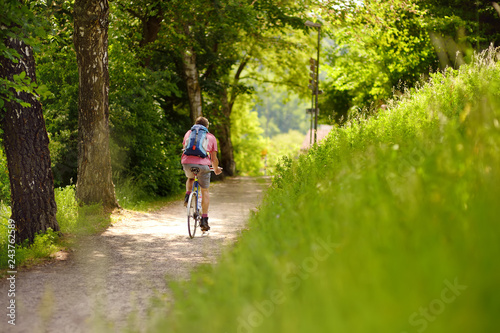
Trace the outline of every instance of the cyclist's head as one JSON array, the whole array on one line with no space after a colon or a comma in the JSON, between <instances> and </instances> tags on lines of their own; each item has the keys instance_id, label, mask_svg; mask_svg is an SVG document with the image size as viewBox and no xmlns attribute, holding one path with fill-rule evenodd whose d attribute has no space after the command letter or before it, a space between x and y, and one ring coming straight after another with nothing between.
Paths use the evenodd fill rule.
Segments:
<instances>
[{"instance_id":1,"label":"cyclist's head","mask_svg":"<svg viewBox=\"0 0 500 333\"><path fill-rule=\"evenodd\" d=\"M208 122L207 118L203 117L198 117L195 122L195 124L199 124L205 126L207 129L209 126L209 120Z\"/></svg>"}]
</instances>

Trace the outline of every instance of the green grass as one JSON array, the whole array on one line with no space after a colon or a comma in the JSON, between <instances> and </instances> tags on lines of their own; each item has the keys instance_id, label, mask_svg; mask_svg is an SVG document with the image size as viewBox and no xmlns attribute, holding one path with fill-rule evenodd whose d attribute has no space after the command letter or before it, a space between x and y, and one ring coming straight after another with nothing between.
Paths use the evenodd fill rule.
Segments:
<instances>
[{"instance_id":1,"label":"green grass","mask_svg":"<svg viewBox=\"0 0 500 333\"><path fill-rule=\"evenodd\" d=\"M249 228L215 266L206 265L197 270L187 282L171 283L175 301L164 318L146 323L151 332L474 332L497 332L500 309L500 268L497 264L500 251L500 204L500 67L490 54L483 54L472 65L432 75L431 80L391 104L389 109L369 118L356 117L343 128L337 128L323 145L296 160L285 159L277 171L272 187L259 210L251 219Z\"/></svg>"},{"instance_id":2,"label":"green grass","mask_svg":"<svg viewBox=\"0 0 500 333\"><path fill-rule=\"evenodd\" d=\"M164 197L153 195L145 191L142 186L131 178L126 178L119 181L116 185L115 191L118 202L122 208L137 211L149 211L157 209L163 206L173 200L177 200L184 196L183 190L176 195L172 195Z\"/></svg>"},{"instance_id":3,"label":"green grass","mask_svg":"<svg viewBox=\"0 0 500 333\"><path fill-rule=\"evenodd\" d=\"M102 233L112 222L112 217L110 213L105 211L100 204L79 206L75 196L75 185L70 185L65 187L55 189L55 198L57 205L57 219L60 229L59 234L50 230L44 234L40 234L36 236L33 244L29 245L17 246L16 251L16 267L34 265L50 257L57 252L73 246L76 239L81 236ZM158 209L170 201L180 199L180 195L165 197L152 196L147 194L130 181L124 181L118 185L116 191L117 197L122 208L139 211L148 211ZM8 245L7 240L8 226L8 220L11 214L10 207L4 204L0 204L0 270L6 270L8 263Z\"/></svg>"},{"instance_id":4,"label":"green grass","mask_svg":"<svg viewBox=\"0 0 500 333\"><path fill-rule=\"evenodd\" d=\"M111 222L110 214L105 212L100 205L94 205L79 207L75 198L75 187L73 185L63 188L55 188L55 199L58 207L57 216L60 232L57 233L50 229L45 233L38 234L35 238L33 244L29 244L17 245L15 257L16 261L16 267L27 266L33 265L45 260L55 253L72 245L75 238L81 235L86 235L99 233L105 230ZM1 207L0 234L2 235L0 239L0 269L6 269L8 264L7 237L8 230L7 226L10 215L10 207L3 205Z\"/></svg>"}]
</instances>

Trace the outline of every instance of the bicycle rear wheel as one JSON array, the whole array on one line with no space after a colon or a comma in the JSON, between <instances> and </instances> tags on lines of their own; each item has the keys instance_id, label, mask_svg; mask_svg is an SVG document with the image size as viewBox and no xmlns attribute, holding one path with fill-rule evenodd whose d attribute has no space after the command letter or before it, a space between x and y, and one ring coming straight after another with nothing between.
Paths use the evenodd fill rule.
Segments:
<instances>
[{"instance_id":1,"label":"bicycle rear wheel","mask_svg":"<svg viewBox=\"0 0 500 333\"><path fill-rule=\"evenodd\" d=\"M197 211L197 202L198 200L196 192L192 192L189 196L188 200L187 209L187 220L188 230L190 238L193 238L195 235L197 226L199 225L200 217Z\"/></svg>"}]
</instances>

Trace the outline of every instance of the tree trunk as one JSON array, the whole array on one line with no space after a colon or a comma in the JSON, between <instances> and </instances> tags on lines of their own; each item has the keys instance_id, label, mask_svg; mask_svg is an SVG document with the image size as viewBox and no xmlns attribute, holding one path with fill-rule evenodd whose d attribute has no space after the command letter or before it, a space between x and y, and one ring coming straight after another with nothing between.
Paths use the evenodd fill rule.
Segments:
<instances>
[{"instance_id":1,"label":"tree trunk","mask_svg":"<svg viewBox=\"0 0 500 333\"><path fill-rule=\"evenodd\" d=\"M156 41L161 27L161 23L164 18L164 13L161 2L156 2L152 8L145 13L141 10L137 10L130 8L124 9L127 11L133 16L141 21L142 25L142 38L139 44L140 48L144 53L140 56L142 60L142 67L149 67L151 60L151 50L148 50L148 46ZM151 13L155 13L152 16Z\"/></svg>"},{"instance_id":2,"label":"tree trunk","mask_svg":"<svg viewBox=\"0 0 500 333\"><path fill-rule=\"evenodd\" d=\"M198 117L202 116L202 101L201 90L199 80L199 75L196 63L196 55L193 49L189 47L183 54L183 67L186 78L186 82L189 100L190 108L190 116L193 124Z\"/></svg>"},{"instance_id":3,"label":"tree trunk","mask_svg":"<svg viewBox=\"0 0 500 333\"><path fill-rule=\"evenodd\" d=\"M236 172L233 147L231 139L231 115L234 104L238 95L238 92L233 90L230 98L227 87L224 87L221 91L221 95L220 97L222 109L222 115L219 115L216 127L218 133L218 137L220 145L221 159L221 164L224 170L224 175L233 176ZM251 58L247 57L242 60L235 74L233 82L236 86L240 79L241 74Z\"/></svg>"},{"instance_id":4,"label":"tree trunk","mask_svg":"<svg viewBox=\"0 0 500 333\"><path fill-rule=\"evenodd\" d=\"M237 91L233 91L230 98L227 87L224 87L221 91L221 96L220 96L222 111L222 115L218 115L217 120L218 120L215 126L217 130L220 147L221 159L220 163L224 170L224 175L233 176L236 172L233 147L231 139L231 115L234 104L238 95ZM236 72L234 79L234 84L237 85L240 79L241 74L251 58L246 57L240 64Z\"/></svg>"},{"instance_id":5,"label":"tree trunk","mask_svg":"<svg viewBox=\"0 0 500 333\"><path fill-rule=\"evenodd\" d=\"M15 221L16 227L16 242L20 244L27 239L32 243L37 232L45 232L49 227L58 232L59 228L56 218L57 209L54 194L54 187L49 148L49 141L43 116L41 104L32 93L24 92L17 92L13 96L31 106L24 106L13 100L5 102L5 113L2 120L3 138L8 166L11 189L11 198L12 214L11 219ZM0 76L13 82L13 75L19 75L24 72L32 82L36 82L35 69L35 62L32 48L20 40L10 38L3 41L8 48L16 49L20 56L19 62L15 63L8 59L0 57Z\"/></svg>"},{"instance_id":6,"label":"tree trunk","mask_svg":"<svg viewBox=\"0 0 500 333\"><path fill-rule=\"evenodd\" d=\"M107 0L76 0L74 7L74 42L79 71L78 134L78 170L76 191L77 199L84 204L101 203L106 208L112 208L119 207L115 197L115 193L112 178L109 142L109 109L108 102L109 84L108 61L108 27L109 5Z\"/></svg>"},{"instance_id":7,"label":"tree trunk","mask_svg":"<svg viewBox=\"0 0 500 333\"><path fill-rule=\"evenodd\" d=\"M162 20L163 22L163 14L160 10L157 15L148 17L142 20L143 29L142 36L142 40L140 41L140 45L141 49L146 53L143 56L143 63L144 67L149 67L151 60L151 55L149 50L147 50L147 46L153 43L157 40L158 35L161 25Z\"/></svg>"},{"instance_id":8,"label":"tree trunk","mask_svg":"<svg viewBox=\"0 0 500 333\"><path fill-rule=\"evenodd\" d=\"M232 104L229 103L228 98L227 88L224 88L221 94L222 116L218 117L218 121L215 126L217 131L219 142L220 147L219 148L221 155L220 164L223 169L224 174L231 176L235 176L235 164L233 152L233 147L231 139L231 124L230 117L232 109Z\"/></svg>"}]
</instances>

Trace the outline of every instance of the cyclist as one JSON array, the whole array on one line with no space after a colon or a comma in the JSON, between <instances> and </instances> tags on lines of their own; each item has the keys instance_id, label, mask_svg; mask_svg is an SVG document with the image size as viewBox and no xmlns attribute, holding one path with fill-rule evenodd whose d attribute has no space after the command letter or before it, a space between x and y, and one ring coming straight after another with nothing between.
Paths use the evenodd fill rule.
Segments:
<instances>
[{"instance_id":1,"label":"cyclist","mask_svg":"<svg viewBox=\"0 0 500 333\"><path fill-rule=\"evenodd\" d=\"M201 170L198 174L198 181L200 185L202 194L202 209L203 213L200 225L201 231L206 231L210 230L208 223L209 200L210 170L210 165L212 165L216 175L222 174L222 170L219 166L219 162L217 158L217 142L215 136L210 133L207 133L208 143L206 151L208 152L206 159L198 156L190 156L183 154L181 160L185 174L187 178L186 185L186 193L184 203L187 207L187 202L193 186L194 178L195 177L191 170L192 167L197 167ZM195 124L202 125L208 129L209 123L205 117L198 117L195 122ZM189 138L191 131L190 130L184 135L183 146L185 146L186 142Z\"/></svg>"}]
</instances>

